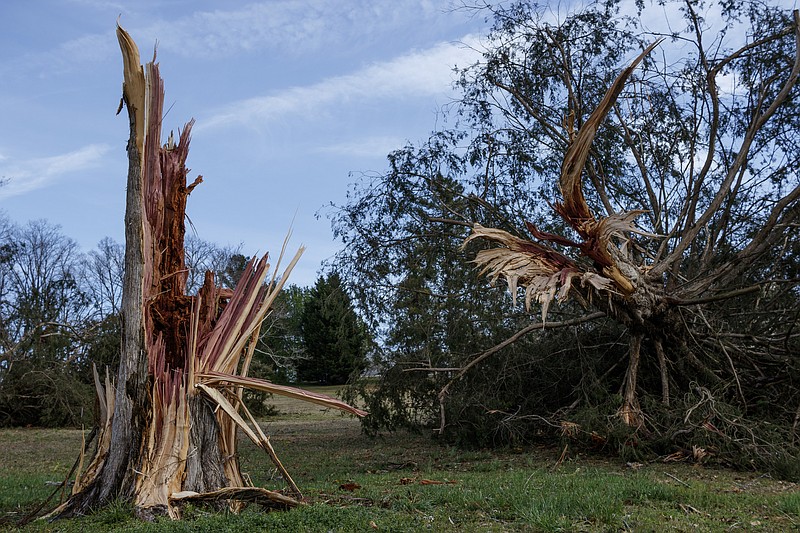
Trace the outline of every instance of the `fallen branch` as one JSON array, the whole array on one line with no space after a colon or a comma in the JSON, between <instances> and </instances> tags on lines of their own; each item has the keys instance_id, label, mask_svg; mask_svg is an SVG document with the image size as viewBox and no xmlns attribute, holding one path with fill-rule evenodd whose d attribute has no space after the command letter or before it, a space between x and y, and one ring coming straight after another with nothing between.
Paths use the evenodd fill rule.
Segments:
<instances>
[{"instance_id":1,"label":"fallen branch","mask_svg":"<svg viewBox=\"0 0 800 533\"><path fill-rule=\"evenodd\" d=\"M690 487L690 485L682 480L671 474L667 472L665 472L665 475L671 478L676 481L682 485L686 487Z\"/></svg>"},{"instance_id":2,"label":"fallen branch","mask_svg":"<svg viewBox=\"0 0 800 533\"><path fill-rule=\"evenodd\" d=\"M214 502L234 500L238 502L255 503L273 509L279 509L283 510L305 505L305 503L277 492L257 487L226 487L218 490L202 493L191 491L184 491L171 494L168 501L173 504L191 502Z\"/></svg>"}]
</instances>

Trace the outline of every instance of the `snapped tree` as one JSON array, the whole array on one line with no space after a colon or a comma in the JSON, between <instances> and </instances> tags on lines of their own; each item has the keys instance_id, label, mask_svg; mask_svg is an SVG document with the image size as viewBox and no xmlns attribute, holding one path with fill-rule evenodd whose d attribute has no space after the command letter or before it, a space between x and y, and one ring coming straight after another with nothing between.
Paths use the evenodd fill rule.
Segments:
<instances>
[{"instance_id":1,"label":"snapped tree","mask_svg":"<svg viewBox=\"0 0 800 533\"><path fill-rule=\"evenodd\" d=\"M372 397L385 393L375 406L386 406L423 380L438 391L446 419L436 421L445 432L483 407L482 419L496 419L495 429L513 420L561 422L583 407L615 402L623 421L670 444L686 435L722 435L721 441L753 448L764 459L774 450L753 429L769 422L784 443L794 440L800 419L798 340L798 245L800 130L797 81L800 63L797 15L784 8L760 2L665 2L675 15L661 32L643 25L654 17L619 14L621 2L595 2L557 21L528 1L492 8L495 21L481 62L460 70L456 127L436 133L426 145L406 147L390 155L391 171L352 193L351 202L334 215L334 227L347 246L340 257L351 264L362 307L383 324L395 301L425 300L411 320L388 327L387 339L409 339L426 314L446 300L451 314L473 324L476 351L469 352L447 335L441 312L411 358L385 343L395 367ZM474 287L452 263L465 239L462 260L474 260L494 279L505 279L514 296L522 289L525 303L540 310L545 321L522 326L514 310ZM651 404L684 409L671 421L648 418L642 408L643 396ZM529 386L504 403L494 392L502 382L522 384L521 371L530 371ZM424 260L433 253L451 260L433 269ZM568 328L558 346L549 334L556 327ZM370 409L390 419L398 411ZM662 9L641 3L626 9ZM502 339L496 334L510 327L517 329ZM649 56L639 54L663 38Z\"/></svg>"},{"instance_id":2,"label":"snapped tree","mask_svg":"<svg viewBox=\"0 0 800 533\"><path fill-rule=\"evenodd\" d=\"M800 71L800 17L775 11L766 14L784 18L784 25L771 28L771 34L752 33L736 49L706 48L703 37L703 20L694 2L685 3L686 20L695 37L696 56L687 66L696 77L687 91L652 80L641 81L669 111L663 116L631 95L627 111L617 102L634 70L659 42L652 43L616 78L592 113L582 121L583 105L578 101L579 75L566 68L560 73L568 95L563 135L567 145L558 184L562 199L551 207L578 238L544 232L529 222L526 227L533 240L476 224L467 240L484 239L501 245L478 252L475 262L494 279L504 278L515 298L518 286L524 288L526 306L539 301L545 321L550 302L573 297L621 323L628 330L629 346L620 415L627 425L641 426L643 421L637 389L642 345L648 343L658 363L663 404L670 403L671 366L678 364L698 372L714 385L727 378L746 405L741 374L753 368L760 374L778 358L790 357L793 325L755 314L746 331L730 331L725 307L715 309L708 305L758 293L783 312L793 299L778 303L784 290L797 282L768 267L769 258L786 256L797 233L800 191L795 165L798 155L797 138L790 141L782 130L794 120L790 115ZM638 173L621 177L602 174L603 156L592 157L594 137L608 115L615 114L615 136ZM493 83L530 112L533 119L554 126L543 118L527 94L498 76ZM659 120L684 121L673 140L659 138ZM633 197L637 208L629 209L624 201L610 202L615 185L622 190L647 194ZM550 51L570 65L570 42L556 40L557 49ZM588 205L584 191L589 186L604 204L595 211ZM719 87L723 76L737 77L736 85L725 90ZM644 231L634 221L647 212ZM753 58L761 55L763 63L754 68ZM776 130L771 121L787 121ZM510 61L498 68L513 69Z\"/></svg>"},{"instance_id":3,"label":"snapped tree","mask_svg":"<svg viewBox=\"0 0 800 533\"><path fill-rule=\"evenodd\" d=\"M267 256L247 261L234 290L216 288L211 271L196 296L186 295L187 273L184 248L184 218L188 195L202 180L201 176L187 184L186 158L193 120L186 124L177 141L170 135L166 144L160 144L164 90L158 66L153 60L142 67L137 46L125 30L116 28L124 65L123 101L130 117L130 136L127 148L129 164L125 221L126 231L125 264L122 300L122 349L116 381L94 374L100 407L100 425L95 455L78 469L71 497L53 513L61 518L86 513L119 497L132 501L139 515L146 519L158 514L180 517L179 501L229 500L235 511L246 501L257 501L268 506L287 507L298 505L299 490L279 461L268 439L242 402L242 390L246 387L314 402L362 416L366 413L333 398L271 383L248 375L260 325L303 250L298 251L278 281L276 265L272 278ZM241 430L270 456L285 479L294 498L271 491L249 486L239 467L237 456L237 430Z\"/></svg>"}]
</instances>

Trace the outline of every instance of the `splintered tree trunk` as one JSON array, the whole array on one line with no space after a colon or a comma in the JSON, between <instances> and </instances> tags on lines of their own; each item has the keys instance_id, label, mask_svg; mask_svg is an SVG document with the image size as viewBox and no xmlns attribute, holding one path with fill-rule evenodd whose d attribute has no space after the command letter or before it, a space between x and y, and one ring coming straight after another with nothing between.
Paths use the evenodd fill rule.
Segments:
<instances>
[{"instance_id":1,"label":"splintered tree trunk","mask_svg":"<svg viewBox=\"0 0 800 533\"><path fill-rule=\"evenodd\" d=\"M627 425L638 426L643 422L637 391L637 380L644 333L658 333L661 329L653 326L657 322L676 322L665 312L663 290L656 281L647 278L639 267L631 262L615 241L625 241L625 234L650 235L636 228L634 220L643 211L629 211L597 219L592 212L583 193L582 172L598 128L613 106L634 69L659 42L655 42L643 51L616 79L598 106L577 133L570 131L569 135L573 140L565 155L559 181L563 201L554 204L554 209L582 239L577 243L564 237L540 231L530 223L526 226L537 242L513 236L504 231L475 225L468 241L481 238L499 243L502 247L478 251L475 261L495 278L505 277L514 295L518 284L526 288L526 305L534 298L542 304L542 320L546 318L549 304L555 299L565 299L573 293L584 303L591 302L630 329L631 335L628 365L622 389L623 401L618 414ZM553 244L575 249L592 262L590 268L554 249ZM668 387L665 358L661 357L661 366L665 400L668 401ZM661 339L654 335L660 349Z\"/></svg>"},{"instance_id":2,"label":"splintered tree trunk","mask_svg":"<svg viewBox=\"0 0 800 533\"><path fill-rule=\"evenodd\" d=\"M142 68L136 44L122 28L116 28L124 63L123 100L130 118L129 167L127 183L125 272L124 276L122 357L115 385L107 376L103 384L95 372L101 418L97 449L91 461L76 477L72 496L52 513L62 518L82 514L102 506L119 497L133 502L139 516L149 519L156 515L180 516L179 501L228 501L234 511L251 500L278 509L299 505L299 501L267 490L248 486L237 462L237 428L271 456L295 496L301 496L266 437L242 402L242 387L248 387L333 407L361 416L367 414L336 399L246 376L262 321L303 250L297 252L279 280L275 273L267 280L271 268L266 257L251 260L234 291L216 288L210 272L198 296L187 296L184 245L186 198L202 178L187 186L186 159L193 120L186 124L176 144L171 134L166 144L160 144L164 91L157 64L150 62Z\"/></svg>"}]
</instances>

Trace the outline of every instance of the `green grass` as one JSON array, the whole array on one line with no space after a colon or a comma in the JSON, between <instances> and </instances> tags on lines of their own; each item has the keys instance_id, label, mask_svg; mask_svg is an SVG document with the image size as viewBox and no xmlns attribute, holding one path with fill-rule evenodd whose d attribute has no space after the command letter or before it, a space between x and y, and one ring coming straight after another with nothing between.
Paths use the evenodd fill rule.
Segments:
<instances>
[{"instance_id":1,"label":"green grass","mask_svg":"<svg viewBox=\"0 0 800 533\"><path fill-rule=\"evenodd\" d=\"M278 407L282 414L265 422L276 451L312 505L287 512L263 513L253 506L239 515L212 512L204 507L187 507L182 522L164 520L151 524L136 521L129 505L121 502L83 519L32 523L25 531L236 531L339 531L778 531L800 529L800 492L795 484L773 480L766 476L678 464L653 463L633 470L621 462L575 457L555 467L560 451L540 448L500 452L461 450L436 443L423 435L395 434L373 440L361 435L357 421L307 406L295 407L289 402ZM27 429L0 431L0 511L7 528L53 489L44 482L58 480L69 470L80 444L80 431ZM268 458L243 439L241 446L242 465L256 485L277 490L284 487ZM359 487L349 491L340 487L347 483Z\"/></svg>"},{"instance_id":2,"label":"green grass","mask_svg":"<svg viewBox=\"0 0 800 533\"><path fill-rule=\"evenodd\" d=\"M82 440L81 431L75 430L30 429L8 429L0 431L0 474L0 523L19 518L52 493L55 487L49 484L61 482L69 471L79 452Z\"/></svg>"}]
</instances>

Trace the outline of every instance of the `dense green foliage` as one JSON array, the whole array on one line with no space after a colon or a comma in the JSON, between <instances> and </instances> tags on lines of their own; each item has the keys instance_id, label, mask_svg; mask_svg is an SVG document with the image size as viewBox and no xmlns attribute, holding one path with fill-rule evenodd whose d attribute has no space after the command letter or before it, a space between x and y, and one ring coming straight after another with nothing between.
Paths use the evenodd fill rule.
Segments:
<instances>
[{"instance_id":1,"label":"dense green foliage","mask_svg":"<svg viewBox=\"0 0 800 533\"><path fill-rule=\"evenodd\" d=\"M356 314L338 273L334 272L324 277L320 277L308 293L300 319L300 323L305 349L305 355L296 361L298 381L317 382L324 385L346 383L352 375L358 376L367 366L367 353L369 341L364 324Z\"/></svg>"},{"instance_id":2,"label":"dense green foliage","mask_svg":"<svg viewBox=\"0 0 800 533\"><path fill-rule=\"evenodd\" d=\"M81 285L80 254L74 242L60 234L60 230L44 221L35 221L21 227L1 219L3 257L0 266L0 334L3 352L0 358L0 425L41 425L54 426L91 421L91 387L79 378L79 368L88 358L82 336L94 326L87 294Z\"/></svg>"}]
</instances>

